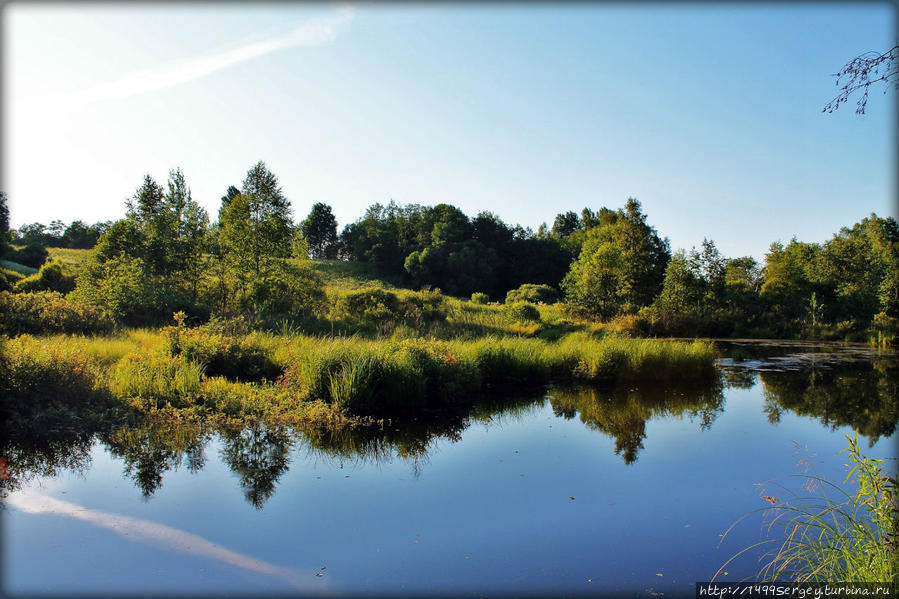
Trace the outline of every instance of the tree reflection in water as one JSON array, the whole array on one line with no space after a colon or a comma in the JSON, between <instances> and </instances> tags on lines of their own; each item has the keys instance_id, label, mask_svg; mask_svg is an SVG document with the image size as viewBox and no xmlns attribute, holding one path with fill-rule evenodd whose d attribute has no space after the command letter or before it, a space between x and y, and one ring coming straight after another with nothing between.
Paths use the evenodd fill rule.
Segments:
<instances>
[{"instance_id":1,"label":"tree reflection in water","mask_svg":"<svg viewBox=\"0 0 899 599\"><path fill-rule=\"evenodd\" d=\"M150 498L162 485L164 473L177 468L185 461L190 472L198 472L205 466L206 458L203 450L210 436L202 426L194 422L155 422L151 420L143 425L136 427L124 427L110 433L99 434L99 437L111 454L122 459L124 463L124 474L137 485L145 499Z\"/></svg>"},{"instance_id":2,"label":"tree reflection in water","mask_svg":"<svg viewBox=\"0 0 899 599\"><path fill-rule=\"evenodd\" d=\"M820 368L808 368L797 371L783 372L773 371L760 373L760 379L763 385L764 409L770 423L777 424L786 410L798 415L815 418L832 429L847 426L867 438L870 447L882 437L891 437L899 420L899 365L895 359L884 358L868 363L858 363Z\"/></svg>"},{"instance_id":3,"label":"tree reflection in water","mask_svg":"<svg viewBox=\"0 0 899 599\"><path fill-rule=\"evenodd\" d=\"M226 430L221 433L223 442L221 454L224 463L237 475L246 500L257 509L261 509L274 492L278 480L288 469L293 442L289 434L283 430L269 427L257 422L239 430Z\"/></svg>"},{"instance_id":4,"label":"tree reflection in water","mask_svg":"<svg viewBox=\"0 0 899 599\"><path fill-rule=\"evenodd\" d=\"M723 410L724 401L720 383L712 382L704 386L658 386L608 390L602 390L586 387L558 387L551 390L550 401L555 415L572 420L576 415L589 428L613 437L615 441L615 454L621 455L626 465L635 462L646 438L646 422L654 418L679 417L699 420L700 429L708 429Z\"/></svg>"},{"instance_id":5,"label":"tree reflection in water","mask_svg":"<svg viewBox=\"0 0 899 599\"><path fill-rule=\"evenodd\" d=\"M295 448L305 449L308 457L324 460L385 463L398 459L408 462L416 476L428 462L428 454L438 442L457 442L472 423L495 424L523 419L542 409L548 399L555 416L568 419L578 417L585 426L615 439L615 451L628 465L635 462L644 446L648 420L675 417L696 421L700 429L708 429L724 409L723 388L749 389L761 382L767 420L776 425L786 412L812 417L829 427L850 426L873 443L894 433L899 419L899 365L893 354L847 364L821 363L794 366L788 369L724 367L720 379L701 386L645 386L602 390L589 387L554 387L536 394L493 394L448 410L421 412L408 418L395 417L376 425L352 428L312 427L294 431L256 421L214 430L193 421L146 419L136 426L131 419L104 423L73 405L70 427L4 427L0 447L0 499L39 477L54 477L66 470L84 474L90 466L92 450L98 440L124 463L123 476L132 480L147 500L160 489L167 473L184 465L193 473L202 470L207 462L206 445L215 438L221 442L220 458L236 475L246 501L261 510L289 468Z\"/></svg>"}]
</instances>

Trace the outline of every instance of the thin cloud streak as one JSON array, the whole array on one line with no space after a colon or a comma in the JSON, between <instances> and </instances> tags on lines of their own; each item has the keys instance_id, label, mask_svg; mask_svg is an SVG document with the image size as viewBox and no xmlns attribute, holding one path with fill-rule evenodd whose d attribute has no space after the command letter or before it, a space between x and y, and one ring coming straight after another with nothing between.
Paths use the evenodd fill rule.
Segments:
<instances>
[{"instance_id":1,"label":"thin cloud streak","mask_svg":"<svg viewBox=\"0 0 899 599\"><path fill-rule=\"evenodd\" d=\"M285 580L295 588L309 590L313 589L322 590L322 584L308 583L301 578L301 573L287 568L282 568L243 554L232 551L194 534L154 522L114 513L91 509L27 489L7 496L7 503L28 514L52 514L68 516L112 531L131 541L161 545L171 550L215 560L243 569L261 574L276 576ZM311 570L305 577L312 577Z\"/></svg>"},{"instance_id":2,"label":"thin cloud streak","mask_svg":"<svg viewBox=\"0 0 899 599\"><path fill-rule=\"evenodd\" d=\"M300 47L322 46L332 43L336 38L340 29L352 20L354 13L352 7L344 7L334 16L311 20L288 32L271 38L244 44L231 49L154 68L132 72L118 79L89 88L54 98L52 103L59 108L68 109L78 108L104 101L117 100L190 82L235 65L281 50Z\"/></svg>"}]
</instances>

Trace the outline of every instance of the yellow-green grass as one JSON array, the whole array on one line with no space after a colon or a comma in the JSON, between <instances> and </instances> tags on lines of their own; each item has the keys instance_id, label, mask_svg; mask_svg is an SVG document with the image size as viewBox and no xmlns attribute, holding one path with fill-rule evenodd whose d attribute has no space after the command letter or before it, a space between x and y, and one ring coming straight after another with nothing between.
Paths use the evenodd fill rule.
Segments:
<instances>
[{"instance_id":1,"label":"yellow-green grass","mask_svg":"<svg viewBox=\"0 0 899 599\"><path fill-rule=\"evenodd\" d=\"M83 264L89 257L91 250L87 249L79 249L63 248L49 247L47 249L51 260L57 260L69 266L77 267Z\"/></svg>"},{"instance_id":2,"label":"yellow-green grass","mask_svg":"<svg viewBox=\"0 0 899 599\"><path fill-rule=\"evenodd\" d=\"M321 276L327 288L349 290L367 287L393 288L394 286L380 278L372 265L363 262L331 260L316 260L310 262L312 269Z\"/></svg>"},{"instance_id":3,"label":"yellow-green grass","mask_svg":"<svg viewBox=\"0 0 899 599\"><path fill-rule=\"evenodd\" d=\"M31 354L63 364L89 364L93 387L110 393L135 410L153 411L162 407L201 409L210 413L221 412L232 418L250 414L308 421L311 414L330 419L340 416L374 416L389 412L410 414L429 406L451 403L476 403L484 389L502 390L569 380L610 385L624 380L663 381L707 379L714 373L715 350L708 343L607 337L600 340L586 333L574 333L554 342L536 338L489 336L473 340L405 339L368 339L357 337L282 336L259 332L232 339L204 328L186 329L171 327L164 330L134 330L103 337L64 336L36 337L24 335L7 342L7 353L27 362ZM19 384L13 376L10 387L16 395ZM22 390L18 399L25 400L28 393ZM255 367L256 376L246 376Z\"/></svg>"}]
</instances>

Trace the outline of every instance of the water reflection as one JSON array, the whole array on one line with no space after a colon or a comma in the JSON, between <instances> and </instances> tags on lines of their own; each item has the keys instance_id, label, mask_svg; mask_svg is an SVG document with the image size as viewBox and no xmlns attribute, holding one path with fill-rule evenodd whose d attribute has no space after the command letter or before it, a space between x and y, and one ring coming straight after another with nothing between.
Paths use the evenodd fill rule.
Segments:
<instances>
[{"instance_id":1,"label":"water reflection","mask_svg":"<svg viewBox=\"0 0 899 599\"><path fill-rule=\"evenodd\" d=\"M90 508L67 501L60 500L41 493L33 489L28 489L9 498L9 503L21 511L32 514L46 513L73 518L110 530L132 542L160 545L171 551L196 555L260 574L277 576L285 580L292 586L299 589L322 587L308 582L310 577L307 572L303 578L299 571L276 566L248 555L230 550L203 537L169 526L148 520Z\"/></svg>"},{"instance_id":2,"label":"water reflection","mask_svg":"<svg viewBox=\"0 0 899 599\"><path fill-rule=\"evenodd\" d=\"M891 437L899 420L899 389L896 364L885 360L871 364L833 367L829 368L810 368L800 372L764 372L759 375L764 387L764 409L770 423L778 423L786 410L798 415L813 417L832 429L848 425L858 433L867 437L870 447L882 437Z\"/></svg>"},{"instance_id":3,"label":"water reflection","mask_svg":"<svg viewBox=\"0 0 899 599\"><path fill-rule=\"evenodd\" d=\"M724 389L750 389L760 384L764 399L763 410L768 422L776 424L788 413L815 418L828 427L850 426L873 443L894 433L899 419L898 399L899 364L894 354L861 355L853 352L847 362L834 361L832 347L827 354L812 355L805 346L800 354L782 350L777 356L769 345L742 351L738 359L723 359L720 379L699 386L633 387L605 390L587 387L556 387L534 394L495 394L465 407L424 413L363 428L307 428L299 431L269 426L258 422L213 431L195 422L146 421L101 432L94 421L74 414L70 421L87 423L81 427L14 430L5 426L0 452L0 500L35 478L56 476L64 471L86 472L91 463L91 451L97 442L123 461L123 476L132 481L147 501L162 487L166 474L185 465L190 472L202 471L209 458L206 450L211 440L219 443L219 458L235 474L246 502L262 510L297 455L342 463L346 461L384 463L398 459L409 463L416 476L428 462L428 454L437 443L458 443L466 429L477 423L494 425L529 418L549 403L556 417L572 420L576 417L589 429L614 439L615 452L627 465L637 461L647 436L647 423L653 419L684 418L707 430L724 410Z\"/></svg>"},{"instance_id":4,"label":"water reflection","mask_svg":"<svg viewBox=\"0 0 899 599\"><path fill-rule=\"evenodd\" d=\"M722 360L722 375L726 386L749 390L761 381L764 402L763 409L769 423L777 425L786 413L814 418L830 429L847 426L868 439L869 446L873 446L881 437L890 437L896 429L899 416L899 359L895 352L864 346L820 346L809 343L796 342L783 347L768 342L722 344L729 357Z\"/></svg>"},{"instance_id":5,"label":"water reflection","mask_svg":"<svg viewBox=\"0 0 899 599\"><path fill-rule=\"evenodd\" d=\"M549 396L554 415L572 420L577 414L586 427L615 438L615 455L621 455L626 465L635 462L646 438L646 422L652 419L672 417L687 418L691 421L698 420L700 429L707 430L723 410L724 401L721 385L713 383L703 387L646 387L603 391L591 388L555 388Z\"/></svg>"},{"instance_id":6,"label":"water reflection","mask_svg":"<svg viewBox=\"0 0 899 599\"><path fill-rule=\"evenodd\" d=\"M44 436L24 441L7 434L0 444L0 500L5 500L8 494L22 488L35 478L54 477L66 471L83 474L91 467L91 450L94 444L94 436L92 432L79 432L67 431L63 433L48 431Z\"/></svg>"},{"instance_id":7,"label":"water reflection","mask_svg":"<svg viewBox=\"0 0 899 599\"><path fill-rule=\"evenodd\" d=\"M246 500L257 509L261 509L266 501L273 495L278 480L288 469L290 452L294 442L285 430L270 428L260 423L252 423L242 430L226 430L222 432L223 446L221 453L223 461L238 477Z\"/></svg>"},{"instance_id":8,"label":"water reflection","mask_svg":"<svg viewBox=\"0 0 899 599\"><path fill-rule=\"evenodd\" d=\"M149 421L140 426L127 426L110 433L100 433L99 438L111 454L122 459L124 463L124 476L132 480L141 491L144 498L148 499L162 486L164 473L177 468L185 461L189 470L195 472L201 471L206 462L204 448L210 437L201 425L191 422L159 422Z\"/></svg>"}]
</instances>

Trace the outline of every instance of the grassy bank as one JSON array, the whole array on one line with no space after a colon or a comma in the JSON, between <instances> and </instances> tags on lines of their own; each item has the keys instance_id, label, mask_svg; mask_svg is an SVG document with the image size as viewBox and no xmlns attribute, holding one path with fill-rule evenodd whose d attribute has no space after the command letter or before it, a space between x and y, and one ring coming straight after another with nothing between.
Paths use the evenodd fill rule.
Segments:
<instances>
[{"instance_id":1,"label":"grassy bank","mask_svg":"<svg viewBox=\"0 0 899 599\"><path fill-rule=\"evenodd\" d=\"M210 326L191 329L180 326L157 330L138 329L101 337L66 335L39 337L23 335L7 341L7 412L20 419L48 397L102 398L132 410L148 413L164 410L187 410L218 418L258 417L295 424L336 421L396 413L410 414L419 409L443 405L476 402L481 391L543 385L552 381L577 381L605 385L628 381L665 381L702 379L714 376L714 352L711 344L609 337L598 339L584 333L570 334L555 342L540 339L491 336L473 340L405 339L392 338L377 340L354 337L320 337L253 332L245 335L228 335Z\"/></svg>"}]
</instances>

